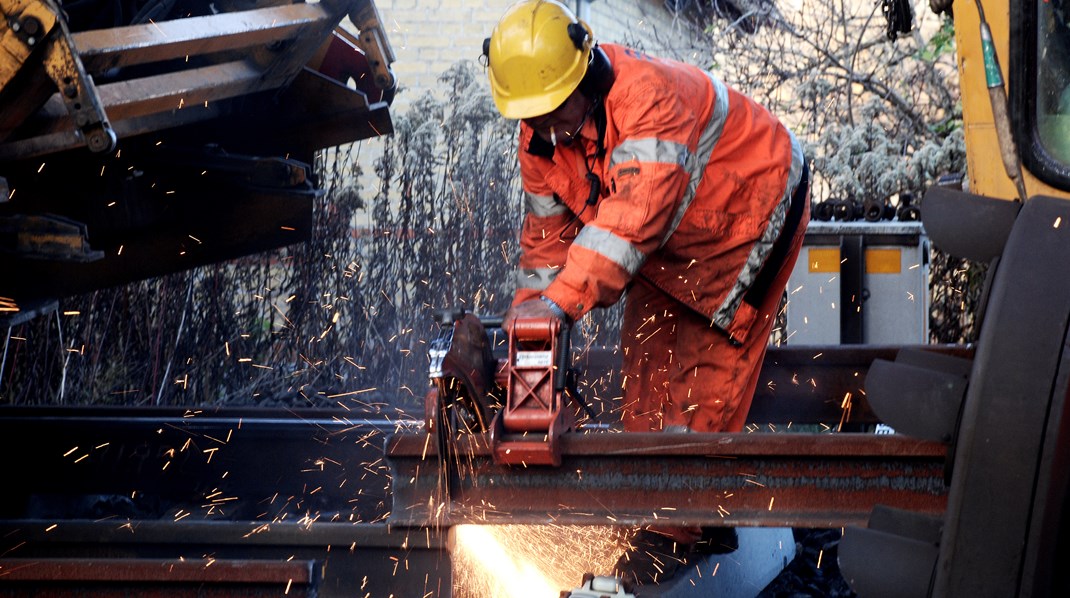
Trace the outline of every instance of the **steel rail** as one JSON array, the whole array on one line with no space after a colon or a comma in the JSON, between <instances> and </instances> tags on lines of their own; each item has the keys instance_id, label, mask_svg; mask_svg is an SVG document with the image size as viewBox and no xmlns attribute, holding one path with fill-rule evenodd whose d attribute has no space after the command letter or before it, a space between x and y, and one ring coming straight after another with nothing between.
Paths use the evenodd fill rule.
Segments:
<instances>
[{"instance_id":1,"label":"steel rail","mask_svg":"<svg viewBox=\"0 0 1070 598\"><path fill-rule=\"evenodd\" d=\"M0 496L0 517L24 517L31 505L61 519L78 518L86 497L103 496L126 497L116 502L89 501L96 508L118 509L117 514L141 519L173 516L178 511L236 519L278 518L286 513L298 517L304 513L326 520L336 516L347 521L376 521L387 514L386 466L381 464L383 435L413 426L418 422L391 420L380 415L323 410L96 408L12 408L0 409L0 464L10 482ZM99 515L89 512L80 516L91 519Z\"/></svg>"},{"instance_id":2,"label":"steel rail","mask_svg":"<svg viewBox=\"0 0 1070 598\"><path fill-rule=\"evenodd\" d=\"M598 433L566 435L562 440L563 465L559 468L495 466L486 435L463 435L454 442L454 456L446 468L436 453L435 442L424 434L395 434L386 439L386 455L391 468L393 509L388 521L394 525L516 524L623 525L667 524L674 525L798 527L823 528L865 524L874 505L879 504L933 514L943 512L947 501L943 478L946 446L896 435L848 434L721 434Z\"/></svg>"},{"instance_id":3,"label":"steel rail","mask_svg":"<svg viewBox=\"0 0 1070 598\"><path fill-rule=\"evenodd\" d=\"M384 596L446 596L453 579L446 531L429 529L393 529L381 524L190 520L134 521L114 518L101 520L0 519L0 596L71 595L72 590L84 590L79 595L108 596L289 596L314 595L320 598L339 598L357 595ZM310 563L315 570L301 572Z\"/></svg>"}]
</instances>

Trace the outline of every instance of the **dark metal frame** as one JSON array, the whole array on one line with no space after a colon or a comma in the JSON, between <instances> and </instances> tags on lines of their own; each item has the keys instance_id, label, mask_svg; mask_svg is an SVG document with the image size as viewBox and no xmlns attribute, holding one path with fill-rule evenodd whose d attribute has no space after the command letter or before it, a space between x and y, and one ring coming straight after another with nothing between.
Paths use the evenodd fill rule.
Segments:
<instances>
[{"instance_id":1,"label":"dark metal frame","mask_svg":"<svg viewBox=\"0 0 1070 598\"><path fill-rule=\"evenodd\" d=\"M1036 119L1037 96L1036 84L1038 71L1037 58L1038 21L1036 17L1037 0L1022 0L1010 3L1009 70L1009 97L1011 104L1011 114L1018 115L1013 121L1016 142L1023 164L1040 180L1059 189L1070 190L1070 165L1064 164L1049 154L1040 141Z\"/></svg>"},{"instance_id":2,"label":"dark metal frame","mask_svg":"<svg viewBox=\"0 0 1070 598\"><path fill-rule=\"evenodd\" d=\"M1056 569L1066 562L1068 515L1068 467L1070 463L1070 416L1065 404L1070 393L1070 283L1061 272L1070 255L1070 248L1057 223L1070 219L1070 210L1063 199L1039 196L1024 204L1019 212L989 211L1014 221L988 292L991 296L967 380L965 362L899 355L894 363L873 363L866 380L873 409L894 424L898 433L920 438L941 438L948 442L949 476L946 514L934 520L929 513L894 512L890 517L874 513L867 528L849 529L840 544L839 565L854 590L863 595L912 596L1035 596L1062 595L1067 585ZM977 232L956 227L932 226L931 231L973 235ZM926 215L926 223L940 214L955 218L960 210L942 209ZM1002 200L963 196L969 202L1009 203Z\"/></svg>"}]
</instances>

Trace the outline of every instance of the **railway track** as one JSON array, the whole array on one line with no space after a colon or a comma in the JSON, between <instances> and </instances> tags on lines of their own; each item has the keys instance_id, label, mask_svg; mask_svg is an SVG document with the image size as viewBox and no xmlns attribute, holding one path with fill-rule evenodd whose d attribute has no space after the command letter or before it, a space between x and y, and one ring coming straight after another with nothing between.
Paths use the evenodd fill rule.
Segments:
<instances>
[{"instance_id":1,"label":"railway track","mask_svg":"<svg viewBox=\"0 0 1070 598\"><path fill-rule=\"evenodd\" d=\"M200 583L227 595L276 595L289 584L290 595L351 596L352 587L364 587L370 596L449 596L451 577L446 528L466 520L493 523L547 522L588 524L627 523L644 521L649 511L613 509L589 516L590 488L555 489L552 475L537 472L525 477L536 499L527 511L498 512L478 517L455 504L448 519L434 520L403 506L417 500L416 490L440 481L434 467L411 476L425 455L426 436L419 421L366 417L344 410L0 407L0 461L9 483L0 497L0 597L39 584L61 587L92 585L113 594L150 588L175 596ZM898 479L911 488L903 504L937 512L945 501L940 486L943 446L864 433L877 421L858 389L872 360L895 355L895 348L874 348L859 352L822 347L772 351L753 412L752 434L717 439L695 438L665 445L666 437L630 442L603 423L566 443L566 453L598 488L602 498L645 495L659 507L678 504L677 516L698 521L730 505L727 524L760 525L840 526L861 520L868 505L888 490L887 480ZM675 463L668 472L643 477L612 472L621 456L633 471L643 462ZM690 501L696 466L707 468L709 496L721 502ZM585 364L591 376L615 367L611 353L593 353ZM823 490L798 484L838 477ZM480 436L458 440L477 455ZM468 493L468 499L498 501L502 495ZM721 458L711 459L706 440L714 440ZM488 492L495 472L484 470L481 477ZM845 417L843 396L852 393L850 417ZM808 426L818 434L778 433ZM723 488L743 489L725 503ZM183 562L181 575L159 573ZM963 348L935 348L940 352L963 353ZM646 489L624 483L643 478ZM874 474L882 482L866 491ZM846 498L826 503L824 498L835 494ZM493 491L515 492L506 483ZM855 433L830 433L838 426Z\"/></svg>"},{"instance_id":2,"label":"railway track","mask_svg":"<svg viewBox=\"0 0 1070 598\"><path fill-rule=\"evenodd\" d=\"M0 516L7 518L33 515L94 518L115 516L139 519L192 518L275 522L298 519L366 523L378 522L388 510L389 491L382 451L384 435L416 426L415 422L355 417L352 412L272 409L200 410L140 408L15 408L0 409L0 451L8 478L19 482L8 485L0 500Z\"/></svg>"},{"instance_id":3,"label":"railway track","mask_svg":"<svg viewBox=\"0 0 1070 598\"><path fill-rule=\"evenodd\" d=\"M69 501L94 495L160 500L170 525L204 518L206 525L289 526L355 529L387 521L389 532L410 532L399 551L413 550L411 539L423 536L430 551L432 532L461 521L626 524L668 520L674 523L849 526L839 546L839 566L855 592L879 596L1064 596L1069 589L1059 569L1070 554L1067 467L1070 462L1067 324L1070 319L1070 282L1064 271L1070 251L1059 223L1070 219L1066 202L1038 196L1016 212L995 273L976 351L958 354L935 347L800 349L803 355L769 354L752 415L751 435L578 433L562 440L562 468L499 467L490 462L486 439L476 434L452 439L454 459L438 459L435 439L411 423L390 422L390 428L333 414L272 413L249 419L223 410L199 413L107 412L0 411L0 465L13 482L5 487L1 516L25 517L53 494ZM33 543L3 534L2 559L55 548L48 536ZM834 355L857 362L837 366L842 375L799 374L806 351L814 364ZM805 423L852 432L797 434L764 432ZM65 505L39 520L45 535L67 526ZM874 412L904 435L885 437L865 433ZM442 587L429 569L411 569L404 578L427 587ZM939 213L943 199L935 195L925 205ZM359 550L353 543L326 546L331 555L344 545ZM942 234L938 224L927 224L935 239Z\"/></svg>"},{"instance_id":4,"label":"railway track","mask_svg":"<svg viewBox=\"0 0 1070 598\"><path fill-rule=\"evenodd\" d=\"M0 520L3 549L0 553L0 596L66 595L89 596L316 596L323 598L362 596L450 596L451 568L444 533L436 529L390 529L384 524L319 523L312 525L296 522L275 523L220 521L153 521L110 518L99 521L48 519Z\"/></svg>"},{"instance_id":5,"label":"railway track","mask_svg":"<svg viewBox=\"0 0 1070 598\"><path fill-rule=\"evenodd\" d=\"M356 417L346 411L136 409L132 408L0 408L0 456L7 481L0 499L0 596L22 596L31 590L99 596L289 596L350 597L359 588L367 596L450 596L451 569L442 528L390 528L383 521L389 513L389 481L382 451L384 435L411 428L415 423Z\"/></svg>"},{"instance_id":6,"label":"railway track","mask_svg":"<svg viewBox=\"0 0 1070 598\"><path fill-rule=\"evenodd\" d=\"M0 459L10 483L0 495L0 519L35 516L96 518L110 516L138 519L183 518L249 521L289 521L297 518L315 522L378 523L390 516L392 493L388 452L400 460L404 453L424 453L422 423L414 419L391 419L339 409L224 408L202 409L111 407L15 407L0 407ZM736 441L766 446L759 453L805 454L843 456L866 444L871 455L880 442L868 433L871 443L827 433L819 440L807 434L826 449L784 440L780 432L801 430L868 432L877 421L860 388L872 360L894 357L897 347L846 350L838 346L771 350L752 411L751 434ZM589 355L586 366L593 375L615 366L609 353ZM927 350L953 355L968 354L967 348L934 347ZM583 448L596 441L583 437L569 443ZM461 440L474 450L480 441L475 437ZM926 458L940 460L939 452L929 446ZM919 453L917 445L888 449ZM610 435L597 435L610 443L622 441ZM602 413L612 413L612 405L600 405ZM608 421L589 428L613 428Z\"/></svg>"}]
</instances>

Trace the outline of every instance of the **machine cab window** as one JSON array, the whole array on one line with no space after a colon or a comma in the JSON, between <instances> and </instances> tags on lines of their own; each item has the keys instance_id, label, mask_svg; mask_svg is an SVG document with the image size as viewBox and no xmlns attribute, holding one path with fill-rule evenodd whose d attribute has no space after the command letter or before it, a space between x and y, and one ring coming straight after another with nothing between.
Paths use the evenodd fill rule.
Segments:
<instances>
[{"instance_id":1,"label":"machine cab window","mask_svg":"<svg viewBox=\"0 0 1070 598\"><path fill-rule=\"evenodd\" d=\"M1042 147L1055 159L1065 165L1070 164L1070 18L1070 1L1050 1L1038 3L1037 36L1037 107L1037 129Z\"/></svg>"},{"instance_id":2,"label":"machine cab window","mask_svg":"<svg viewBox=\"0 0 1070 598\"><path fill-rule=\"evenodd\" d=\"M1012 15L1010 92L1013 99L1012 115L1022 115L1016 120L1016 135L1023 162L1041 180L1059 189L1070 190L1070 0L1028 0L1011 4Z\"/></svg>"}]
</instances>

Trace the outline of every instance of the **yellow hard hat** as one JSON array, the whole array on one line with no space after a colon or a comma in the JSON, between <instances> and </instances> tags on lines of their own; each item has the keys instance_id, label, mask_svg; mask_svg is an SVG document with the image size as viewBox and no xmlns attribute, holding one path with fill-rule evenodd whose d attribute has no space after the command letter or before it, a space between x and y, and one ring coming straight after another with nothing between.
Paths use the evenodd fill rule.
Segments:
<instances>
[{"instance_id":1,"label":"yellow hard hat","mask_svg":"<svg viewBox=\"0 0 1070 598\"><path fill-rule=\"evenodd\" d=\"M484 48L488 61L488 70L493 99L501 114L509 119L523 119L544 115L559 107L579 85L587 70L592 44L592 31L586 23L577 19L567 7L553 0L522 0L508 9L494 29Z\"/></svg>"}]
</instances>

